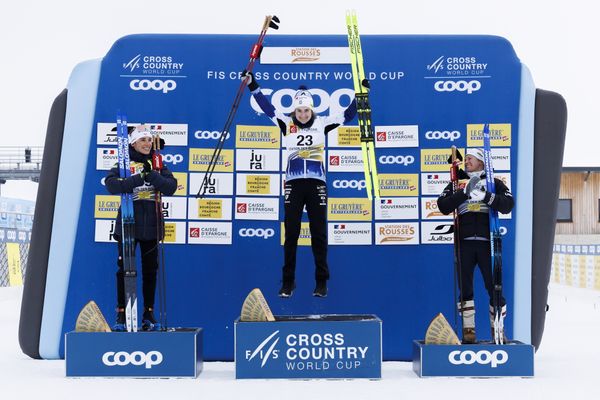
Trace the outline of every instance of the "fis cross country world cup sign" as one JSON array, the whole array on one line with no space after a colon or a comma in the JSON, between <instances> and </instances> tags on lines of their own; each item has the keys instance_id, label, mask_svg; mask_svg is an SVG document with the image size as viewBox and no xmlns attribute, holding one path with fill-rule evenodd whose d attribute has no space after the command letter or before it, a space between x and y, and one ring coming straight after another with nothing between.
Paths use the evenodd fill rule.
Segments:
<instances>
[{"instance_id":1,"label":"fis cross country world cup sign","mask_svg":"<svg viewBox=\"0 0 600 400\"><path fill-rule=\"evenodd\" d=\"M322 378L381 378L381 320L374 316L346 315L318 315L316 316L278 317L276 322L255 322L247 323L235 321L235 343L236 379L254 378L280 378L293 379Z\"/></svg>"}]
</instances>

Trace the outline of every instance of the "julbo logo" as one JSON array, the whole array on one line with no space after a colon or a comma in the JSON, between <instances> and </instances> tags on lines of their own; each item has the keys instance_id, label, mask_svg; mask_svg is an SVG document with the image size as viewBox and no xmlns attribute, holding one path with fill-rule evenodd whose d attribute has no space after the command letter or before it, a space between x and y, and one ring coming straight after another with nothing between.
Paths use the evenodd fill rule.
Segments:
<instances>
[{"instance_id":1,"label":"julbo logo","mask_svg":"<svg viewBox=\"0 0 600 400\"><path fill-rule=\"evenodd\" d=\"M274 230L270 228L265 229L261 228L253 229L255 228L243 228L239 230L239 235L242 237L262 237L263 239L267 239L273 236L274 236Z\"/></svg>"},{"instance_id":2,"label":"julbo logo","mask_svg":"<svg viewBox=\"0 0 600 400\"><path fill-rule=\"evenodd\" d=\"M468 81L460 80L458 81L436 81L434 85L435 90L439 92L450 92L454 91L463 92L465 91L469 94L479 90L481 87L481 83L476 80Z\"/></svg>"},{"instance_id":3,"label":"julbo logo","mask_svg":"<svg viewBox=\"0 0 600 400\"><path fill-rule=\"evenodd\" d=\"M141 80L139 79L135 79L130 82L130 88L135 91L145 91L150 90L161 91L164 93L168 93L168 92L176 89L177 85L174 80L166 80L164 81L159 79L151 80L145 79Z\"/></svg>"},{"instance_id":4,"label":"julbo logo","mask_svg":"<svg viewBox=\"0 0 600 400\"><path fill-rule=\"evenodd\" d=\"M347 188L358 189L359 191L365 188L366 188L366 181L364 180L334 180L332 184L334 188Z\"/></svg>"},{"instance_id":5,"label":"julbo logo","mask_svg":"<svg viewBox=\"0 0 600 400\"><path fill-rule=\"evenodd\" d=\"M135 351L131 353L122 351L118 352L107 352L103 354L102 359L103 364L110 367L115 366L123 366L131 364L131 365L138 366L145 365L145 369L149 369L153 366L158 365L163 362L163 355L158 351L151 351L147 353L140 351Z\"/></svg>"},{"instance_id":6,"label":"julbo logo","mask_svg":"<svg viewBox=\"0 0 600 400\"><path fill-rule=\"evenodd\" d=\"M415 160L413 156L410 155L406 156L401 156L403 155L395 156L390 155L386 156L380 156L378 161L382 164L401 164L405 166L409 165L414 163Z\"/></svg>"},{"instance_id":7,"label":"julbo logo","mask_svg":"<svg viewBox=\"0 0 600 400\"><path fill-rule=\"evenodd\" d=\"M426 140L427 139L434 140L438 140L443 139L452 141L456 140L460 138L461 134L459 131L427 131L425 135Z\"/></svg>"},{"instance_id":8,"label":"julbo logo","mask_svg":"<svg viewBox=\"0 0 600 400\"><path fill-rule=\"evenodd\" d=\"M476 363L484 365L491 364L491 368L495 368L499 365L506 363L508 360L508 353L502 350L499 350L492 352L485 350L475 352L470 350L462 351L457 350L449 353L448 358L449 362L454 365L462 365L460 364L470 365Z\"/></svg>"}]
</instances>

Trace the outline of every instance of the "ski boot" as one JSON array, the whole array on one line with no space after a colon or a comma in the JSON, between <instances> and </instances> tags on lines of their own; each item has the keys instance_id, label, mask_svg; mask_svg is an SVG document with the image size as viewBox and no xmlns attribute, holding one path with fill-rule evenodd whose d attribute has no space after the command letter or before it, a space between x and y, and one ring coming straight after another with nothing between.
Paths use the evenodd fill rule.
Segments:
<instances>
[{"instance_id":1,"label":"ski boot","mask_svg":"<svg viewBox=\"0 0 600 400\"><path fill-rule=\"evenodd\" d=\"M463 328L463 335L462 344L473 344L477 343L476 335L474 327L465 327L467 328Z\"/></svg>"},{"instance_id":2,"label":"ski boot","mask_svg":"<svg viewBox=\"0 0 600 400\"><path fill-rule=\"evenodd\" d=\"M279 291L279 297L286 298L287 298L291 297L295 288L296 288L295 281L286 281L284 280L281 288Z\"/></svg>"},{"instance_id":3,"label":"ski boot","mask_svg":"<svg viewBox=\"0 0 600 400\"><path fill-rule=\"evenodd\" d=\"M161 325L160 323L156 321L155 316L154 318L153 308L149 307L145 307L142 319L142 330L145 331L157 331L161 329Z\"/></svg>"},{"instance_id":4,"label":"ski boot","mask_svg":"<svg viewBox=\"0 0 600 400\"><path fill-rule=\"evenodd\" d=\"M126 320L125 309L123 308L117 308L117 314L116 321L112 328L113 333L114 332L122 332L126 331Z\"/></svg>"},{"instance_id":5,"label":"ski boot","mask_svg":"<svg viewBox=\"0 0 600 400\"><path fill-rule=\"evenodd\" d=\"M316 285L316 286L313 292L313 296L323 298L327 296L328 289L327 288L327 281L325 280L317 280Z\"/></svg>"}]
</instances>

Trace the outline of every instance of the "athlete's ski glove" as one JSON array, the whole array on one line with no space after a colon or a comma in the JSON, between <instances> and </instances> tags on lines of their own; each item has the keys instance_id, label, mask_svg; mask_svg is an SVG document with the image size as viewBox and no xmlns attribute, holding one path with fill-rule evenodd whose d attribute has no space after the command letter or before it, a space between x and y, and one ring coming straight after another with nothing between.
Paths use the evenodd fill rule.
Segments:
<instances>
[{"instance_id":1,"label":"athlete's ski glove","mask_svg":"<svg viewBox=\"0 0 600 400\"><path fill-rule=\"evenodd\" d=\"M473 192L477 187L477 185L481 179L479 176L474 176L470 178L465 188L465 194L469 197L472 191Z\"/></svg>"},{"instance_id":2,"label":"athlete's ski glove","mask_svg":"<svg viewBox=\"0 0 600 400\"><path fill-rule=\"evenodd\" d=\"M485 197L486 193L485 185L484 187L480 178L481 177L475 176L469 179L469 181L465 189L465 194L472 200L479 201L483 201Z\"/></svg>"},{"instance_id":3,"label":"athlete's ski glove","mask_svg":"<svg viewBox=\"0 0 600 400\"><path fill-rule=\"evenodd\" d=\"M242 80L245 80L245 82L251 92L252 92L259 88L259 86L256 81L252 72L251 72L244 70L242 73Z\"/></svg>"},{"instance_id":4,"label":"athlete's ski glove","mask_svg":"<svg viewBox=\"0 0 600 400\"><path fill-rule=\"evenodd\" d=\"M368 92L370 89L370 83L368 79L364 78L361 83L362 86L367 89Z\"/></svg>"},{"instance_id":5,"label":"athlete's ski glove","mask_svg":"<svg viewBox=\"0 0 600 400\"><path fill-rule=\"evenodd\" d=\"M152 166L152 161L153 160L149 159L145 161L143 165L143 169L141 173L142 177L143 178L145 182L149 182L150 175L153 173L156 174L156 171L153 171Z\"/></svg>"}]
</instances>

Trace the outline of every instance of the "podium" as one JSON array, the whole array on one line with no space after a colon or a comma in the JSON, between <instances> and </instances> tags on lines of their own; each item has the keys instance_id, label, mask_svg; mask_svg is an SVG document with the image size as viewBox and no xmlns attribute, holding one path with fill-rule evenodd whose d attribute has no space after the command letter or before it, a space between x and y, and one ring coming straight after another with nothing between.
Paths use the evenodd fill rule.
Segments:
<instances>
[{"instance_id":1,"label":"podium","mask_svg":"<svg viewBox=\"0 0 600 400\"><path fill-rule=\"evenodd\" d=\"M66 376L71 377L182 377L196 378L201 371L203 366L202 337L202 328L176 328L171 330L152 332L69 332L65 334L65 346Z\"/></svg>"},{"instance_id":2,"label":"podium","mask_svg":"<svg viewBox=\"0 0 600 400\"><path fill-rule=\"evenodd\" d=\"M516 377L534 377L534 346L517 341L512 341L503 345L483 342L479 344L465 345L439 345L431 344L425 345L423 341L414 340L413 345L413 370L419 377L436 376L489 377L511 376Z\"/></svg>"},{"instance_id":3,"label":"podium","mask_svg":"<svg viewBox=\"0 0 600 400\"><path fill-rule=\"evenodd\" d=\"M236 379L266 378L271 379L317 379L321 378L334 379L362 378L381 379L382 346L381 348L382 322L376 315L304 315L302 316L276 316L276 322L241 322L238 318L235 322L235 361Z\"/></svg>"}]
</instances>

